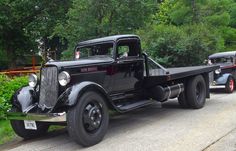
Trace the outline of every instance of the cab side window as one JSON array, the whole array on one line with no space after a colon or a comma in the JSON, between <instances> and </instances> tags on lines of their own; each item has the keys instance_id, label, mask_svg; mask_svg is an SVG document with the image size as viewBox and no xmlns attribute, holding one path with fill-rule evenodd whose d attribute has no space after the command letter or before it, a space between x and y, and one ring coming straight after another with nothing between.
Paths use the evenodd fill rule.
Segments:
<instances>
[{"instance_id":1,"label":"cab side window","mask_svg":"<svg viewBox=\"0 0 236 151\"><path fill-rule=\"evenodd\" d=\"M120 59L124 58L131 57L139 56L140 48L139 41L135 39L136 40L130 41L132 40L126 41L128 40L123 40L118 42L117 51L117 58Z\"/></svg>"}]
</instances>

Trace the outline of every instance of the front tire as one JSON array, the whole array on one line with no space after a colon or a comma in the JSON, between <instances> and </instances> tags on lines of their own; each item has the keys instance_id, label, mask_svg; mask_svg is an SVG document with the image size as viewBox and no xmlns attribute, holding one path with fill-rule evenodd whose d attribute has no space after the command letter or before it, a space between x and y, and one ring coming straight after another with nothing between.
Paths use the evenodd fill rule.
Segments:
<instances>
[{"instance_id":1,"label":"front tire","mask_svg":"<svg viewBox=\"0 0 236 151\"><path fill-rule=\"evenodd\" d=\"M25 129L24 122L25 121L19 120L11 120L10 122L13 129L17 135L25 139L29 139L36 138L42 136L47 133L49 126L50 125L42 122L36 122L37 130L33 130ZM14 106L11 110L14 112L20 112L20 110L15 107Z\"/></svg>"},{"instance_id":2,"label":"front tire","mask_svg":"<svg viewBox=\"0 0 236 151\"><path fill-rule=\"evenodd\" d=\"M203 107L205 105L206 97L206 84L204 79L202 75L199 75L192 78L188 81L186 92L186 96L188 101L189 106L194 109L198 109Z\"/></svg>"},{"instance_id":3,"label":"front tire","mask_svg":"<svg viewBox=\"0 0 236 151\"><path fill-rule=\"evenodd\" d=\"M233 93L235 87L235 83L233 78L230 76L229 77L226 84L225 89L226 92L229 93Z\"/></svg>"},{"instance_id":4,"label":"front tire","mask_svg":"<svg viewBox=\"0 0 236 151\"><path fill-rule=\"evenodd\" d=\"M78 103L72 108L68 111L67 118L68 131L70 136L79 144L85 147L91 146L96 144L100 142L103 138L107 130L109 122L109 116L107 106L103 97L98 93L93 91L88 91L90 92L85 92L79 99Z\"/></svg>"}]
</instances>

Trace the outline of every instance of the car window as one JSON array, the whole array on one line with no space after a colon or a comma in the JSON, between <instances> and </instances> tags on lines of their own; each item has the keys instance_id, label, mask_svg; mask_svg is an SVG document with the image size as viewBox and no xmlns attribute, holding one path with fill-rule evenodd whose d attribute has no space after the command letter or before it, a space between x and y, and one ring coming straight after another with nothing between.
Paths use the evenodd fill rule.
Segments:
<instances>
[{"instance_id":1,"label":"car window","mask_svg":"<svg viewBox=\"0 0 236 151\"><path fill-rule=\"evenodd\" d=\"M233 58L231 57L220 57L222 58L217 58L211 59L211 61L213 64L224 63L233 63Z\"/></svg>"}]
</instances>

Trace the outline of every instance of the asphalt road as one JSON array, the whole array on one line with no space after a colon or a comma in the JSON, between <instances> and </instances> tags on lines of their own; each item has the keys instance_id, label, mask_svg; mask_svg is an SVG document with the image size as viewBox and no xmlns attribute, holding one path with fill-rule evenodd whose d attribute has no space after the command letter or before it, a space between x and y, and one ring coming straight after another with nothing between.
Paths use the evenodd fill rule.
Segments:
<instances>
[{"instance_id":1,"label":"asphalt road","mask_svg":"<svg viewBox=\"0 0 236 151\"><path fill-rule=\"evenodd\" d=\"M23 151L49 151L64 150L62 151L79 150L90 151L94 150L109 151L123 150L135 151L139 150L141 151L145 150L166 151L199 151L203 150L208 151L216 150L223 151L227 150L231 151L236 150L236 91L232 94L226 94L220 91L212 93L211 99L207 100L205 107L202 109L197 110L187 109L180 109L176 100L172 100L163 104L158 103L136 111L121 115L116 116L111 118L108 131L103 141L97 145L87 148L83 148L72 141L65 130L62 130L48 134L46 137L26 141L19 139L1 147L0 150Z\"/></svg>"}]
</instances>

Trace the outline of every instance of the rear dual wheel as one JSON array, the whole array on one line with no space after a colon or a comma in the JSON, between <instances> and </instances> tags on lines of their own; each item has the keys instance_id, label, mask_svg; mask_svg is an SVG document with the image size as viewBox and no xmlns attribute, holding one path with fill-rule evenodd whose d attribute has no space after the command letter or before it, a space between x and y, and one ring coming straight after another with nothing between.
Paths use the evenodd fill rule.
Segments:
<instances>
[{"instance_id":1,"label":"rear dual wheel","mask_svg":"<svg viewBox=\"0 0 236 151\"><path fill-rule=\"evenodd\" d=\"M179 103L181 107L186 108L192 108L197 109L201 108L205 105L206 97L206 84L204 79L202 75L198 75L188 80L187 85L186 83L185 91L183 93L182 92L178 98Z\"/></svg>"},{"instance_id":2,"label":"rear dual wheel","mask_svg":"<svg viewBox=\"0 0 236 151\"><path fill-rule=\"evenodd\" d=\"M86 147L94 145L100 142L103 138L107 130L109 121L109 116L107 106L103 97L98 93L93 91L88 91L90 92L85 92L79 99L78 103L72 108L68 111L67 118L68 131L70 136L79 144Z\"/></svg>"}]
</instances>

